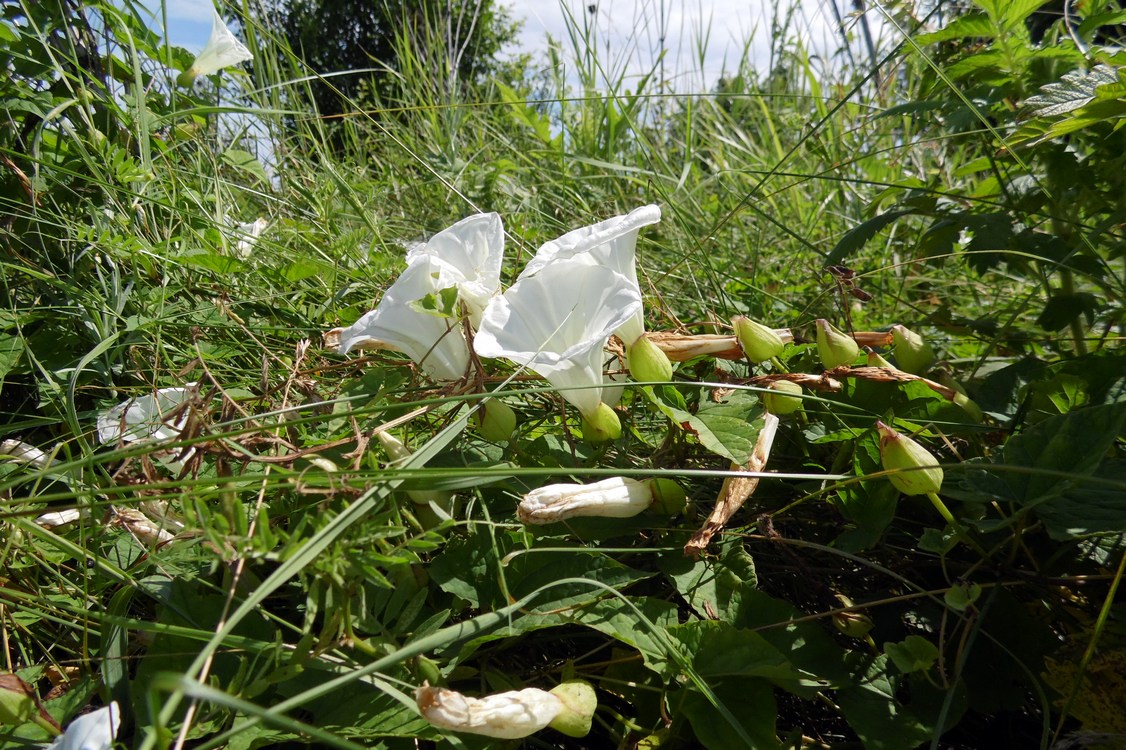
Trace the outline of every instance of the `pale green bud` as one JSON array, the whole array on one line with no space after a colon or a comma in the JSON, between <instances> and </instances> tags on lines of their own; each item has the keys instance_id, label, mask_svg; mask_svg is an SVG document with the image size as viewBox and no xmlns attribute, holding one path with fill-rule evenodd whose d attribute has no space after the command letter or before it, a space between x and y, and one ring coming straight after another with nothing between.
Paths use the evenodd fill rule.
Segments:
<instances>
[{"instance_id":1,"label":"pale green bud","mask_svg":"<svg viewBox=\"0 0 1126 750\"><path fill-rule=\"evenodd\" d=\"M884 469L894 472L887 476L896 488L906 495L923 495L939 492L943 479L943 472L937 459L921 445L912 439L901 434L881 421L876 421L876 427L880 435L879 443L881 462Z\"/></svg>"},{"instance_id":2,"label":"pale green bud","mask_svg":"<svg viewBox=\"0 0 1126 750\"><path fill-rule=\"evenodd\" d=\"M618 439L621 435L621 425L618 416L611 407L604 403L600 402L598 407L592 414L583 414L583 436L588 441L594 443Z\"/></svg>"},{"instance_id":3,"label":"pale green bud","mask_svg":"<svg viewBox=\"0 0 1126 750\"><path fill-rule=\"evenodd\" d=\"M687 506L687 497L683 488L671 480L660 478L649 479L647 484L654 500L649 508L654 512L669 516L673 516L684 512Z\"/></svg>"},{"instance_id":4,"label":"pale green bud","mask_svg":"<svg viewBox=\"0 0 1126 750\"><path fill-rule=\"evenodd\" d=\"M550 727L570 737L584 737L590 732L593 716L597 708L597 696L593 687L588 682L580 680L570 680L560 684L549 692L563 702L564 708L550 723Z\"/></svg>"},{"instance_id":5,"label":"pale green bud","mask_svg":"<svg viewBox=\"0 0 1126 750\"><path fill-rule=\"evenodd\" d=\"M819 319L815 322L817 327L816 338L817 348L823 367L828 370L844 365L850 365L857 357L859 353L859 347L853 338L841 332L824 319Z\"/></svg>"},{"instance_id":6,"label":"pale green bud","mask_svg":"<svg viewBox=\"0 0 1126 750\"><path fill-rule=\"evenodd\" d=\"M935 357L932 347L918 334L901 325L896 325L891 328L894 344L893 349L900 369L913 374L921 374L927 370L934 361Z\"/></svg>"},{"instance_id":7,"label":"pale green bud","mask_svg":"<svg viewBox=\"0 0 1126 750\"><path fill-rule=\"evenodd\" d=\"M872 619L863 613L853 612L837 612L832 615L832 620L835 627L844 635L855 638L864 638L874 626Z\"/></svg>"},{"instance_id":8,"label":"pale green bud","mask_svg":"<svg viewBox=\"0 0 1126 750\"><path fill-rule=\"evenodd\" d=\"M784 342L775 330L744 316L737 316L732 319L732 323L735 335L744 354L751 363L759 363L780 355L784 348Z\"/></svg>"},{"instance_id":9,"label":"pale green bud","mask_svg":"<svg viewBox=\"0 0 1126 750\"><path fill-rule=\"evenodd\" d=\"M671 362L666 354L652 341L643 335L635 341L629 348L627 352L627 365L631 375L635 380L643 382L663 382L672 380L673 370Z\"/></svg>"},{"instance_id":10,"label":"pale green bud","mask_svg":"<svg viewBox=\"0 0 1126 750\"><path fill-rule=\"evenodd\" d=\"M869 348L865 347L865 351L867 356L867 365L870 367L876 367L886 369L898 369L877 352Z\"/></svg>"},{"instance_id":11,"label":"pale green bud","mask_svg":"<svg viewBox=\"0 0 1126 750\"><path fill-rule=\"evenodd\" d=\"M416 504L423 506L428 506L432 504L446 513L450 513L453 508L453 493L444 491L410 490L405 494ZM396 437L385 431L380 431L375 434L390 459L393 466L404 463L412 456L412 452Z\"/></svg>"},{"instance_id":12,"label":"pale green bud","mask_svg":"<svg viewBox=\"0 0 1126 750\"><path fill-rule=\"evenodd\" d=\"M477 411L474 416L478 434L485 439L494 442L504 442L509 440L516 428L517 418L515 411L498 399L493 398L486 401Z\"/></svg>"},{"instance_id":13,"label":"pale green bud","mask_svg":"<svg viewBox=\"0 0 1126 750\"><path fill-rule=\"evenodd\" d=\"M768 389L772 392L763 394L763 402L767 411L777 416L781 416L793 413L801 409L803 404L801 396L803 389L799 384L784 380L779 380L770 384Z\"/></svg>"}]
</instances>

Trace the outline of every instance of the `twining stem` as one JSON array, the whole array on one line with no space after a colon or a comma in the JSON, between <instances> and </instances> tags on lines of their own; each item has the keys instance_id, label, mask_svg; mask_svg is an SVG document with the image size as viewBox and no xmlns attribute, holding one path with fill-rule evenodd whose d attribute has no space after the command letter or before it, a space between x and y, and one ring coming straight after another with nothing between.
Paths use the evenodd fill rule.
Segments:
<instances>
[{"instance_id":1,"label":"twining stem","mask_svg":"<svg viewBox=\"0 0 1126 750\"><path fill-rule=\"evenodd\" d=\"M1070 331L1074 346L1076 356L1082 356L1088 353L1083 326L1081 320L1081 316L1077 316L1070 322ZM1061 287L1061 292L1066 296L1071 296L1075 294L1074 276L1071 270L1067 268L1061 268L1059 271Z\"/></svg>"},{"instance_id":2,"label":"twining stem","mask_svg":"<svg viewBox=\"0 0 1126 750\"><path fill-rule=\"evenodd\" d=\"M958 539L972 548L985 558L989 558L989 553L975 540L971 537L965 527L961 525L938 495L931 491L927 496L935 508L953 530Z\"/></svg>"}]
</instances>

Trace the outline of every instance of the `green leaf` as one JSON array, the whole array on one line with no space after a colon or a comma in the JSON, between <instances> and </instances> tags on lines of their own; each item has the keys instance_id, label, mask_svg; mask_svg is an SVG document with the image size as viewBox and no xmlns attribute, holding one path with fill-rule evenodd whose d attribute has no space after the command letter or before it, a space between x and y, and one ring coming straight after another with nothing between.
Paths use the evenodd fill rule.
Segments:
<instances>
[{"instance_id":1,"label":"green leaf","mask_svg":"<svg viewBox=\"0 0 1126 750\"><path fill-rule=\"evenodd\" d=\"M939 655L938 648L928 639L912 634L899 643L891 642L885 643L883 647L884 652L893 662L898 669L905 674L917 671L925 671L935 664Z\"/></svg>"},{"instance_id":2,"label":"green leaf","mask_svg":"<svg viewBox=\"0 0 1126 750\"><path fill-rule=\"evenodd\" d=\"M800 682L808 676L796 669L790 661L761 635L753 631L734 627L726 622L706 620L690 622L670 629L669 634L677 643L696 673L705 678L740 676L764 677L784 686Z\"/></svg>"},{"instance_id":3,"label":"green leaf","mask_svg":"<svg viewBox=\"0 0 1126 750\"><path fill-rule=\"evenodd\" d=\"M775 728L777 709L771 685L762 679L750 678L727 679L711 688L717 701L728 708L728 716L735 717L741 732L698 691L687 692L679 709L691 724L697 738L708 750L731 750L735 748L749 748L753 750L775 750L780 747Z\"/></svg>"},{"instance_id":4,"label":"green leaf","mask_svg":"<svg viewBox=\"0 0 1126 750\"><path fill-rule=\"evenodd\" d=\"M6 377L9 372L16 368L22 358L25 347L22 338L18 336L5 334L0 336L0 379Z\"/></svg>"},{"instance_id":5,"label":"green leaf","mask_svg":"<svg viewBox=\"0 0 1126 750\"><path fill-rule=\"evenodd\" d=\"M954 40L990 38L996 35L997 29L989 17L982 13L971 13L960 16L940 30L917 37L916 42L921 46Z\"/></svg>"},{"instance_id":6,"label":"green leaf","mask_svg":"<svg viewBox=\"0 0 1126 750\"><path fill-rule=\"evenodd\" d=\"M886 478L846 484L837 493L838 507L842 515L855 526L842 534L835 542L836 546L846 551L855 552L867 549L876 544L895 517L899 495L898 491ZM861 477L883 470L879 452L879 435L870 429L856 442L853 457L853 474Z\"/></svg>"},{"instance_id":7,"label":"green leaf","mask_svg":"<svg viewBox=\"0 0 1126 750\"><path fill-rule=\"evenodd\" d=\"M411 301L409 305L414 311L439 317L458 318L458 288L454 286L439 290L437 294L431 293L418 300Z\"/></svg>"},{"instance_id":8,"label":"green leaf","mask_svg":"<svg viewBox=\"0 0 1126 750\"><path fill-rule=\"evenodd\" d=\"M1055 117L1069 113L1086 105L1094 99L1098 86L1118 82L1118 74L1116 69L1101 63L1090 71L1074 70L1064 74L1059 81L1042 86L1039 93L1025 100L1025 106L1032 108L1031 112L1034 117Z\"/></svg>"},{"instance_id":9,"label":"green leaf","mask_svg":"<svg viewBox=\"0 0 1126 750\"><path fill-rule=\"evenodd\" d=\"M1066 414L1049 417L1010 439L1003 449L1001 464L1032 469L1029 473L1006 472L1003 476L1014 500L1026 508L1034 508L1054 538L1066 538L1086 530L1105 529L1108 524L1126 523L1126 516L1118 505L1099 490L1083 484L1082 479L1093 474L1107 452L1121 434L1126 420L1126 401L1074 410ZM1057 472L1048 475L1037 471Z\"/></svg>"},{"instance_id":10,"label":"green leaf","mask_svg":"<svg viewBox=\"0 0 1126 750\"><path fill-rule=\"evenodd\" d=\"M265 183L269 183L269 177L261 163L250 153L244 150L232 148L225 151L221 156L222 160L230 166L253 176Z\"/></svg>"},{"instance_id":11,"label":"green leaf","mask_svg":"<svg viewBox=\"0 0 1126 750\"><path fill-rule=\"evenodd\" d=\"M884 655L873 657L856 653L854 660L860 662L849 687L836 691L836 702L849 725L857 734L866 750L910 750L925 741L930 735L929 728L896 698L896 689L888 675L888 657Z\"/></svg>"},{"instance_id":12,"label":"green leaf","mask_svg":"<svg viewBox=\"0 0 1126 750\"><path fill-rule=\"evenodd\" d=\"M846 233L838 242L825 259L825 265L839 264L845 261L851 255L857 252L880 231L901 217L914 214L915 210L905 209L899 209L886 212L864 222Z\"/></svg>"},{"instance_id":13,"label":"green leaf","mask_svg":"<svg viewBox=\"0 0 1126 750\"><path fill-rule=\"evenodd\" d=\"M748 392L736 392L724 403L709 403L699 408L695 415L666 405L677 421L688 424L694 430L703 446L717 455L727 458L734 464L745 465L749 460L763 424L763 409L757 397Z\"/></svg>"},{"instance_id":14,"label":"green leaf","mask_svg":"<svg viewBox=\"0 0 1126 750\"><path fill-rule=\"evenodd\" d=\"M673 550L659 559L658 563L663 572L672 580L677 590L702 619L715 615L731 623L740 609L740 601L745 593L754 590L757 579L753 560L736 539L736 543L725 544L724 549L719 558L707 558L693 559L685 557L679 549Z\"/></svg>"}]
</instances>

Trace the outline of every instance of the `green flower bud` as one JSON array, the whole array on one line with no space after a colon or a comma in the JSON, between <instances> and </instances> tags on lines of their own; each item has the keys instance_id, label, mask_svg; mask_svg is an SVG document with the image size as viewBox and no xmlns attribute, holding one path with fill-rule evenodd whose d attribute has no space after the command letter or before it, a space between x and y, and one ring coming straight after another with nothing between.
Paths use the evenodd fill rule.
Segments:
<instances>
[{"instance_id":1,"label":"green flower bud","mask_svg":"<svg viewBox=\"0 0 1126 750\"><path fill-rule=\"evenodd\" d=\"M621 435L621 426L619 418L612 408L601 402L595 412L583 415L583 436L588 441L594 443L618 439Z\"/></svg>"},{"instance_id":2,"label":"green flower bud","mask_svg":"<svg viewBox=\"0 0 1126 750\"><path fill-rule=\"evenodd\" d=\"M943 472L937 459L920 444L908 437L904 436L881 421L876 421L876 427L880 435L879 443L881 462L884 469L895 472L887 476L896 488L906 495L924 495L939 492L943 479Z\"/></svg>"},{"instance_id":3,"label":"green flower bud","mask_svg":"<svg viewBox=\"0 0 1126 750\"><path fill-rule=\"evenodd\" d=\"M867 357L867 365L870 367L875 367L887 369L898 369L877 352L865 346L865 350Z\"/></svg>"},{"instance_id":4,"label":"green flower bud","mask_svg":"<svg viewBox=\"0 0 1126 750\"><path fill-rule=\"evenodd\" d=\"M784 380L779 380L770 384L769 388L771 392L763 394L763 402L767 411L777 416L781 416L793 413L801 409L804 401L801 397L803 390L799 384Z\"/></svg>"},{"instance_id":5,"label":"green flower bud","mask_svg":"<svg viewBox=\"0 0 1126 750\"><path fill-rule=\"evenodd\" d=\"M732 323L735 335L744 354L751 363L759 363L780 355L784 348L784 343L781 337L772 329L745 316L737 316L732 319Z\"/></svg>"},{"instance_id":6,"label":"green flower bud","mask_svg":"<svg viewBox=\"0 0 1126 750\"><path fill-rule=\"evenodd\" d=\"M669 516L677 515L685 511L687 504L686 493L680 485L671 480L660 478L654 478L647 481L653 500L650 510L656 513Z\"/></svg>"},{"instance_id":7,"label":"green flower bud","mask_svg":"<svg viewBox=\"0 0 1126 750\"><path fill-rule=\"evenodd\" d=\"M835 627L844 635L855 638L864 638L871 630L875 625L868 616L857 612L837 612L832 615L832 620Z\"/></svg>"},{"instance_id":8,"label":"green flower bud","mask_svg":"<svg viewBox=\"0 0 1126 750\"><path fill-rule=\"evenodd\" d=\"M817 348L823 367L828 370L844 365L850 365L857 357L859 353L859 347L853 338L841 332L824 319L818 319L816 323L817 329L816 338Z\"/></svg>"},{"instance_id":9,"label":"green flower bud","mask_svg":"<svg viewBox=\"0 0 1126 750\"><path fill-rule=\"evenodd\" d=\"M921 374L927 370L934 361L935 357L932 347L926 343L922 336L901 325L896 325L891 328L894 344L893 349L900 369L913 374Z\"/></svg>"},{"instance_id":10,"label":"green flower bud","mask_svg":"<svg viewBox=\"0 0 1126 750\"><path fill-rule=\"evenodd\" d=\"M433 504L443 511L452 514L453 506L453 493L442 491L416 490L408 490L407 495L416 505L427 506ZM379 431L376 435L378 440L390 459L392 465L397 465L405 462L412 456L412 452L397 438L385 431Z\"/></svg>"},{"instance_id":11,"label":"green flower bud","mask_svg":"<svg viewBox=\"0 0 1126 750\"><path fill-rule=\"evenodd\" d=\"M490 398L477 411L474 416L477 427L477 433L483 438L492 442L505 442L509 440L516 428L517 418L515 411L496 398Z\"/></svg>"},{"instance_id":12,"label":"green flower bud","mask_svg":"<svg viewBox=\"0 0 1126 750\"><path fill-rule=\"evenodd\" d=\"M564 709L550 722L549 726L570 737L584 737L590 732L593 714L597 708L597 696L593 687L588 682L580 680L569 680L548 691L563 703Z\"/></svg>"},{"instance_id":13,"label":"green flower bud","mask_svg":"<svg viewBox=\"0 0 1126 750\"><path fill-rule=\"evenodd\" d=\"M629 348L627 352L627 365L631 375L635 380L643 382L668 381L672 379L673 370L671 362L666 354L652 341L643 335L635 341Z\"/></svg>"}]
</instances>

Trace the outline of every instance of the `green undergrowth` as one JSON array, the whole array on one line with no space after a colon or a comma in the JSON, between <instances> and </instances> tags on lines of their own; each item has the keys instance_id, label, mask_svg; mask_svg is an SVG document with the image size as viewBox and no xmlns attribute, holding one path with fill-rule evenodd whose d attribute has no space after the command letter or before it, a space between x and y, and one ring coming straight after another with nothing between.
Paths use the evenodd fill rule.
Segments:
<instances>
[{"instance_id":1,"label":"green undergrowth","mask_svg":"<svg viewBox=\"0 0 1126 750\"><path fill-rule=\"evenodd\" d=\"M743 62L710 87L686 89L657 62L639 72L596 45L581 18L543 60L516 60L473 82L432 63L441 34L400 40L401 93L361 97L343 118L321 119L312 105L311 76L258 5L228 9L255 60L177 87L193 56L169 44L135 3L3 3L4 118L0 140L0 672L18 675L61 727L87 708L117 700L124 714L118 745L133 747L499 747L498 741L436 729L417 712L413 690L426 681L476 696L579 678L594 685L599 701L590 735L575 739L549 729L505 746L590 748L979 747L1122 746L1126 631L1118 588L1126 561L1126 357L1123 353L1123 94L1111 3L1089 3L1078 18L1041 20L1038 2L978 2L967 12L882 16L873 52L882 67L812 54L778 9L772 71ZM764 364L702 355L677 363L669 383L622 382L620 439L590 443L579 413L533 373L502 360L477 361L465 381L439 384L403 355L385 350L336 354L321 337L370 311L402 269L407 247L480 210L504 218L506 287L545 241L651 202L664 216L638 238L638 273L649 331L729 335L736 314L792 331L795 339ZM520 497L548 483L588 483L612 477L672 480L688 497L676 511L525 526L515 516ZM849 331L885 333L898 324L923 335L937 356L912 377L844 367L822 375L815 320ZM804 382L801 409L782 418L759 486L698 557L685 552L735 467L747 465L767 421L762 389L784 377ZM97 416L129 399L194 383L163 442L98 440ZM925 447L945 472L938 493L907 495L882 460L878 419ZM474 417L486 391L516 412L511 439L483 438ZM24 747L50 739L41 723L0 713L0 739ZM379 445L379 432L393 433L413 455L398 462ZM877 351L905 370L908 356L888 335ZM266 228L253 242L246 225L262 217ZM55 526L43 514L79 511Z\"/></svg>"}]
</instances>

